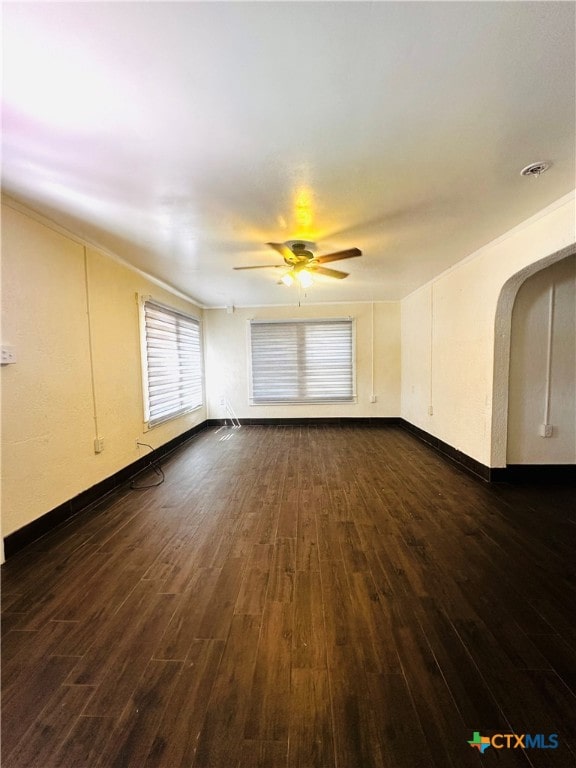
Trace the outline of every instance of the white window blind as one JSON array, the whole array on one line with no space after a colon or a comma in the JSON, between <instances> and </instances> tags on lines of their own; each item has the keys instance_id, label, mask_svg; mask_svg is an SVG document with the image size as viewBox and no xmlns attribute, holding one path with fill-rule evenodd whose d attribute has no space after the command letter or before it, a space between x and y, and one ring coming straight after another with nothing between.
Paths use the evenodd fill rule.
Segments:
<instances>
[{"instance_id":1,"label":"white window blind","mask_svg":"<svg viewBox=\"0 0 576 768\"><path fill-rule=\"evenodd\" d=\"M350 402L354 400L353 323L350 319L275 322L251 321L251 347L252 403Z\"/></svg>"},{"instance_id":2,"label":"white window blind","mask_svg":"<svg viewBox=\"0 0 576 768\"><path fill-rule=\"evenodd\" d=\"M178 311L146 299L143 306L145 361L145 418L150 427L203 405L201 340L199 320Z\"/></svg>"}]
</instances>

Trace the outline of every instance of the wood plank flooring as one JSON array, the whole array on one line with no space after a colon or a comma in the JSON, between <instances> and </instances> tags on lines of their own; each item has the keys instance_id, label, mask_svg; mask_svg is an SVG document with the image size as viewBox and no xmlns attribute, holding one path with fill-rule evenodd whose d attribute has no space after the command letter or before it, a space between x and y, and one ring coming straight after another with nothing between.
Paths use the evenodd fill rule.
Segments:
<instances>
[{"instance_id":1,"label":"wood plank flooring","mask_svg":"<svg viewBox=\"0 0 576 768\"><path fill-rule=\"evenodd\" d=\"M487 765L552 768L576 766L575 489L484 484L449 463L400 428L286 427L215 428L199 435L165 461L166 483L150 490L119 492L9 560L3 567L2 768L471 768ZM474 733L558 734L558 749L490 749L482 755L468 744Z\"/></svg>"}]
</instances>

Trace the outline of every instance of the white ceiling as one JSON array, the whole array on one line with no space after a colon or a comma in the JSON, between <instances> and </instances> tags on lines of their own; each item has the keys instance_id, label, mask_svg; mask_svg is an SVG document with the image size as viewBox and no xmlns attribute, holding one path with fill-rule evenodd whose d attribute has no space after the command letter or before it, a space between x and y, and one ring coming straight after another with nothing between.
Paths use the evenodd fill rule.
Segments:
<instances>
[{"instance_id":1,"label":"white ceiling","mask_svg":"<svg viewBox=\"0 0 576 768\"><path fill-rule=\"evenodd\" d=\"M329 265L351 272L345 281L317 278L307 301L397 300L575 187L575 4L571 2L192 2L4 3L3 142L3 187L8 194L208 306L291 303L297 289L276 285L281 270L267 269L234 272L232 266L280 263L280 257L264 243L299 238L317 241L319 254L356 246L364 257ZM521 167L544 159L554 164L539 180L519 177Z\"/></svg>"}]
</instances>

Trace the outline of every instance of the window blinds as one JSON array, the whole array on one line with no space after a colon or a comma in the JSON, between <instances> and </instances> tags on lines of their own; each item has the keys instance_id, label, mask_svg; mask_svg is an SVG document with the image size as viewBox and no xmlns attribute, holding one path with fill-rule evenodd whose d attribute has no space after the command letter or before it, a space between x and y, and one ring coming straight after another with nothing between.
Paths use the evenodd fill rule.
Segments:
<instances>
[{"instance_id":1,"label":"window blinds","mask_svg":"<svg viewBox=\"0 0 576 768\"><path fill-rule=\"evenodd\" d=\"M316 320L277 322L251 321L251 332L252 403L298 403L321 402L346 402L354 400L353 324L351 319L336 320Z\"/></svg>"},{"instance_id":2,"label":"window blinds","mask_svg":"<svg viewBox=\"0 0 576 768\"><path fill-rule=\"evenodd\" d=\"M146 387L146 418L150 427L203 405L202 378L202 363L200 325L198 320L172 309L151 301L144 301L144 314Z\"/></svg>"}]
</instances>

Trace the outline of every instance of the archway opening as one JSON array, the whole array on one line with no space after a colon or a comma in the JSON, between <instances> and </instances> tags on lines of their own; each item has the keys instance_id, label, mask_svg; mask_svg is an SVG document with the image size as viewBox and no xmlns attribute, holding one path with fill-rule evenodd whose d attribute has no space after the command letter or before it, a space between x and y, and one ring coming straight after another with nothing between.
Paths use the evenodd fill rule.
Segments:
<instances>
[{"instance_id":1,"label":"archway opening","mask_svg":"<svg viewBox=\"0 0 576 768\"><path fill-rule=\"evenodd\" d=\"M491 454L490 467L495 468L506 468L508 455L509 404L510 386L510 367L513 309L520 288L530 277L555 264L576 254L576 243L570 246L533 263L511 277L502 288L497 305L495 325L494 368L492 409Z\"/></svg>"}]
</instances>

